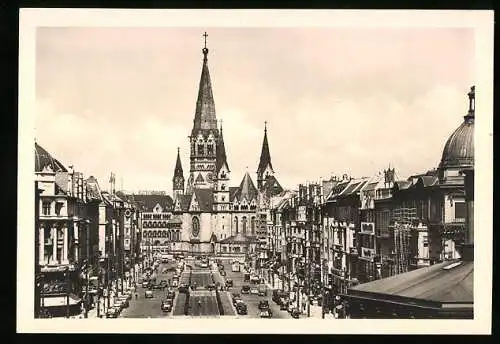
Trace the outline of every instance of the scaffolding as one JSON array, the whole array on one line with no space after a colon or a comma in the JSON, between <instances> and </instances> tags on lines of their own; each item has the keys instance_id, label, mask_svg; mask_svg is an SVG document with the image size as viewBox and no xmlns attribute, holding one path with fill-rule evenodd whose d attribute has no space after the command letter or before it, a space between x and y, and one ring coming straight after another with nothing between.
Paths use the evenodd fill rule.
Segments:
<instances>
[{"instance_id":1,"label":"scaffolding","mask_svg":"<svg viewBox=\"0 0 500 344\"><path fill-rule=\"evenodd\" d=\"M416 208L398 208L393 210L393 214L390 228L391 228L393 239L393 255L394 267L393 274L398 274L408 272L411 260L414 256L414 251L412 245L415 221L418 221Z\"/></svg>"}]
</instances>

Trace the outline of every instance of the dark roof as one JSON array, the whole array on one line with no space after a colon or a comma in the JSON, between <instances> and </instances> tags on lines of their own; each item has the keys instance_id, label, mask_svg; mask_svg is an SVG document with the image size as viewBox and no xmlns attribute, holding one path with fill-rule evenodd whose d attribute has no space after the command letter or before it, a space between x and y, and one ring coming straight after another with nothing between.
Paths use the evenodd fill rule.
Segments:
<instances>
[{"instance_id":1,"label":"dark roof","mask_svg":"<svg viewBox=\"0 0 500 344\"><path fill-rule=\"evenodd\" d=\"M274 176L268 176L264 183L262 187L262 191L268 196L274 196L279 194L284 191L284 190L278 181Z\"/></svg>"},{"instance_id":2,"label":"dark roof","mask_svg":"<svg viewBox=\"0 0 500 344\"><path fill-rule=\"evenodd\" d=\"M378 181L376 182L369 183L364 187L363 191L368 191L375 190L377 185L380 183Z\"/></svg>"},{"instance_id":3,"label":"dark roof","mask_svg":"<svg viewBox=\"0 0 500 344\"><path fill-rule=\"evenodd\" d=\"M218 143L216 147L216 169L217 173L225 164L229 172L229 166L228 166L226 153L223 135L222 126L220 129L220 134L218 138Z\"/></svg>"},{"instance_id":4,"label":"dark roof","mask_svg":"<svg viewBox=\"0 0 500 344\"><path fill-rule=\"evenodd\" d=\"M359 285L349 290L348 294L361 296L368 293L378 295L385 295L445 303L473 303L473 262L454 262L446 262L422 268L409 272ZM454 263L461 264L453 267ZM446 267L451 267L450 269L446 269Z\"/></svg>"},{"instance_id":5,"label":"dark roof","mask_svg":"<svg viewBox=\"0 0 500 344\"><path fill-rule=\"evenodd\" d=\"M218 242L217 236L214 234L216 233L212 233L210 239L211 242Z\"/></svg>"},{"instance_id":6,"label":"dark roof","mask_svg":"<svg viewBox=\"0 0 500 344\"><path fill-rule=\"evenodd\" d=\"M248 172L246 172L238 189L236 192L234 197L239 201L240 201L244 198L246 198L249 203L252 199L256 199L258 194L254 184Z\"/></svg>"},{"instance_id":7,"label":"dark roof","mask_svg":"<svg viewBox=\"0 0 500 344\"><path fill-rule=\"evenodd\" d=\"M254 237L247 236L243 235L241 232L237 234L221 240L220 243L223 244L245 244L254 242L259 241Z\"/></svg>"},{"instance_id":8,"label":"dark roof","mask_svg":"<svg viewBox=\"0 0 500 344\"><path fill-rule=\"evenodd\" d=\"M195 115L192 132L192 136L196 135L199 131L212 130L215 134L217 131L217 124L215 107L210 76L207 60L208 49L203 49L204 56L202 70L200 79L198 96L196 106Z\"/></svg>"},{"instance_id":9,"label":"dark roof","mask_svg":"<svg viewBox=\"0 0 500 344\"><path fill-rule=\"evenodd\" d=\"M213 189L208 189L196 188L193 190L199 205L200 209L200 211L205 212L211 212L213 209Z\"/></svg>"},{"instance_id":10,"label":"dark roof","mask_svg":"<svg viewBox=\"0 0 500 344\"><path fill-rule=\"evenodd\" d=\"M171 211L173 208L173 200L169 195L153 194L146 195L142 194L132 194L133 197L136 203L140 205L143 211L152 212L155 206L158 204L163 208L163 211Z\"/></svg>"},{"instance_id":11,"label":"dark roof","mask_svg":"<svg viewBox=\"0 0 500 344\"><path fill-rule=\"evenodd\" d=\"M337 196L348 186L350 181L348 180L344 181L342 181L333 186L330 193L328 200L332 200Z\"/></svg>"},{"instance_id":12,"label":"dark roof","mask_svg":"<svg viewBox=\"0 0 500 344\"><path fill-rule=\"evenodd\" d=\"M262 174L267 166L269 165L271 169L272 170L273 170L269 149L268 141L267 136L267 128L265 128L263 141L260 159L258 168L257 173L259 176L259 178L262 178Z\"/></svg>"},{"instance_id":13,"label":"dark roof","mask_svg":"<svg viewBox=\"0 0 500 344\"><path fill-rule=\"evenodd\" d=\"M237 190L238 192L239 187L229 187L229 193L230 201L233 201L235 197Z\"/></svg>"},{"instance_id":14,"label":"dark roof","mask_svg":"<svg viewBox=\"0 0 500 344\"><path fill-rule=\"evenodd\" d=\"M395 186L400 190L408 189L412 184L412 182L407 180L403 181L397 181L395 182Z\"/></svg>"},{"instance_id":15,"label":"dark roof","mask_svg":"<svg viewBox=\"0 0 500 344\"><path fill-rule=\"evenodd\" d=\"M50 154L43 148L35 142L35 172L41 172L45 167L49 167L55 172L67 172L67 170L58 160L53 158L51 154Z\"/></svg>"},{"instance_id":16,"label":"dark roof","mask_svg":"<svg viewBox=\"0 0 500 344\"><path fill-rule=\"evenodd\" d=\"M358 191L362 186L366 184L367 180L363 181L353 182L352 184L348 185L346 189L342 192L342 196L346 196L354 193Z\"/></svg>"},{"instance_id":17,"label":"dark roof","mask_svg":"<svg viewBox=\"0 0 500 344\"><path fill-rule=\"evenodd\" d=\"M463 122L451 135L448 139L444 147L440 164L440 168L459 167L474 166L474 120L475 104L473 101L475 98L475 90L473 86L469 95L469 112L464 118Z\"/></svg>"},{"instance_id":18,"label":"dark roof","mask_svg":"<svg viewBox=\"0 0 500 344\"><path fill-rule=\"evenodd\" d=\"M189 210L189 206L191 201L192 194L181 194L183 195L178 195L177 198L178 199L181 211L186 212Z\"/></svg>"},{"instance_id":19,"label":"dark roof","mask_svg":"<svg viewBox=\"0 0 500 344\"><path fill-rule=\"evenodd\" d=\"M438 181L439 180L437 176L423 176L419 178L421 179L424 186L425 187L427 187L435 185Z\"/></svg>"}]
</instances>

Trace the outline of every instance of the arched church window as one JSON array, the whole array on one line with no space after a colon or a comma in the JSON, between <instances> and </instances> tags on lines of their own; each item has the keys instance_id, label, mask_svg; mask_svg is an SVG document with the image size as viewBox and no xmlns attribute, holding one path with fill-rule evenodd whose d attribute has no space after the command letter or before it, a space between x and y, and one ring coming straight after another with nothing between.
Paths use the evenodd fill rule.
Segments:
<instances>
[{"instance_id":1,"label":"arched church window","mask_svg":"<svg viewBox=\"0 0 500 344\"><path fill-rule=\"evenodd\" d=\"M192 234L194 237L198 237L200 230L200 223L198 217L193 217L192 220Z\"/></svg>"},{"instance_id":2,"label":"arched church window","mask_svg":"<svg viewBox=\"0 0 500 344\"><path fill-rule=\"evenodd\" d=\"M207 155L213 155L213 143L209 142L207 146Z\"/></svg>"},{"instance_id":3,"label":"arched church window","mask_svg":"<svg viewBox=\"0 0 500 344\"><path fill-rule=\"evenodd\" d=\"M238 217L236 217L234 218L235 226L235 234L238 234L239 233L238 222Z\"/></svg>"},{"instance_id":4,"label":"arched church window","mask_svg":"<svg viewBox=\"0 0 500 344\"><path fill-rule=\"evenodd\" d=\"M255 233L255 217L252 217L251 220L251 235L254 235Z\"/></svg>"},{"instance_id":5,"label":"arched church window","mask_svg":"<svg viewBox=\"0 0 500 344\"><path fill-rule=\"evenodd\" d=\"M225 184L221 184L221 190L224 191L225 189Z\"/></svg>"},{"instance_id":6,"label":"arched church window","mask_svg":"<svg viewBox=\"0 0 500 344\"><path fill-rule=\"evenodd\" d=\"M247 231L247 219L248 218L244 217L242 219L242 231L243 235L246 235Z\"/></svg>"},{"instance_id":7,"label":"arched church window","mask_svg":"<svg viewBox=\"0 0 500 344\"><path fill-rule=\"evenodd\" d=\"M205 154L204 149L204 144L200 142L198 144L198 155L203 155Z\"/></svg>"}]
</instances>

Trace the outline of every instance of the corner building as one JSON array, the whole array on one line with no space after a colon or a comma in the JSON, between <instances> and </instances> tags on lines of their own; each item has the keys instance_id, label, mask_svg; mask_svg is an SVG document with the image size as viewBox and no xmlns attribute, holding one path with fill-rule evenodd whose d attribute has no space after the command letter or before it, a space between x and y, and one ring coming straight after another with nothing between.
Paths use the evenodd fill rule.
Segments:
<instances>
[{"instance_id":1,"label":"corner building","mask_svg":"<svg viewBox=\"0 0 500 344\"><path fill-rule=\"evenodd\" d=\"M268 198L284 191L275 177L270 155L266 128L265 128L261 156L257 170L258 182L256 186L247 170L238 187L231 187L231 172L226 153L222 126L218 127L213 93L208 65L208 50L205 46L203 50L203 63L193 125L189 138L190 146L190 161L189 172L186 183L178 149L173 178L173 195L174 199L173 220L181 234L178 245L172 251L196 255L214 253L236 255L254 252L259 243L258 233L261 226L260 209L265 206Z\"/></svg>"}]
</instances>

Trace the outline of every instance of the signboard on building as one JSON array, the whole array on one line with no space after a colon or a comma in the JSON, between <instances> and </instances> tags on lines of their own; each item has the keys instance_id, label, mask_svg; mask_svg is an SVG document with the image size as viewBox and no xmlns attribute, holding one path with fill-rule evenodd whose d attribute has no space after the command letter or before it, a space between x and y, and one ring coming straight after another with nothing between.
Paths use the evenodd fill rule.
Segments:
<instances>
[{"instance_id":1,"label":"signboard on building","mask_svg":"<svg viewBox=\"0 0 500 344\"><path fill-rule=\"evenodd\" d=\"M299 206L298 209L298 221L306 221L306 207L304 206Z\"/></svg>"},{"instance_id":2,"label":"signboard on building","mask_svg":"<svg viewBox=\"0 0 500 344\"><path fill-rule=\"evenodd\" d=\"M361 251L361 256L364 258L373 258L375 255L375 250L373 249L366 248L362 248Z\"/></svg>"},{"instance_id":3,"label":"signboard on building","mask_svg":"<svg viewBox=\"0 0 500 344\"><path fill-rule=\"evenodd\" d=\"M366 233L370 233L374 234L375 232L375 226L373 222L361 222L361 231Z\"/></svg>"}]
</instances>

